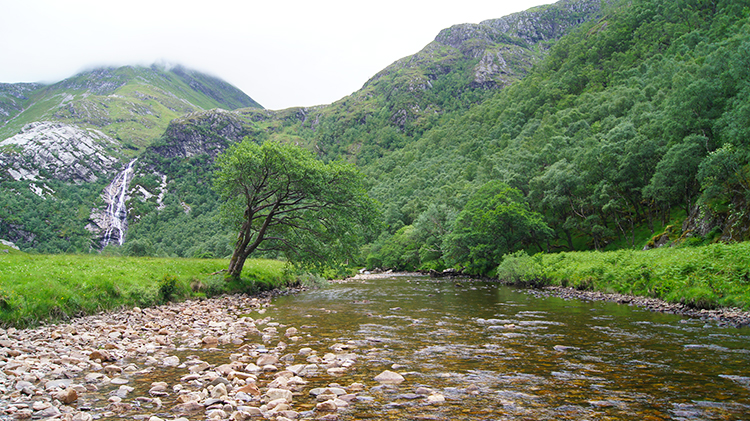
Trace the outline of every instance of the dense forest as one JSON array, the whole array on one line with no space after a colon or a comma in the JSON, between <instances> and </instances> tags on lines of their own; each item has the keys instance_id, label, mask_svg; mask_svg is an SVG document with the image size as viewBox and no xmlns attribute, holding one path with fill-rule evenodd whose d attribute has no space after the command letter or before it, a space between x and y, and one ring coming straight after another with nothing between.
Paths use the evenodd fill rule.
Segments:
<instances>
[{"instance_id":1,"label":"dense forest","mask_svg":"<svg viewBox=\"0 0 750 421\"><path fill-rule=\"evenodd\" d=\"M739 241L748 239L747 205L750 182L748 141L750 78L749 2L705 2L633 1L611 10L602 20L587 23L552 47L550 54L526 78L422 136L419 140L363 169L374 179L373 194L386 205L387 232L370 250L371 264L403 268L467 265L480 273L496 265L498 255L520 248L541 251L642 247L641 229L647 228L648 236L692 213L694 219L714 220L710 232L693 232L693 226L671 228L672 241L681 236L691 245L717 239ZM492 213L503 212L504 200L478 207L468 205L483 198L483 186L498 180L506 184L531 216L540 215L549 229L527 231L528 236L508 243L496 236L484 236L493 228L484 224L461 253L456 253L453 239L469 217L489 220ZM482 248L495 248L491 255L475 256ZM502 232L512 232L515 228L508 225Z\"/></svg>"},{"instance_id":2,"label":"dense forest","mask_svg":"<svg viewBox=\"0 0 750 421\"><path fill-rule=\"evenodd\" d=\"M750 182L750 1L637 0L605 2L565 1L501 21L514 30L492 30L499 20L448 28L422 51L393 64L366 83L362 90L327 106L276 111L248 108L225 113L201 112L173 121L163 136L144 149L131 190L128 239L122 248L107 246L106 253L195 257L225 257L231 254L235 234L218 220L218 197L212 188L214 158L222 149L246 136L258 142L273 139L300 144L326 161L341 159L354 163L365 174L370 195L381 203L380 236L364 240L360 264L373 268L414 269L461 268L472 274L491 274L506 254L516 251L545 252L698 245L718 241L732 242L750 240L748 207ZM69 200L45 203L79 210L57 221L36 217L36 223L50 226L52 242L31 239L22 245L46 252L95 251L80 225L102 184L81 189L47 184L58 192L70 191ZM3 192L2 201L40 201L21 184ZM553 33L519 31L522 18L541 27L565 28ZM23 215L2 215L0 219L15 218L12 227L23 227ZM485 78L478 69L505 69ZM503 57L505 67L488 62Z\"/></svg>"}]
</instances>

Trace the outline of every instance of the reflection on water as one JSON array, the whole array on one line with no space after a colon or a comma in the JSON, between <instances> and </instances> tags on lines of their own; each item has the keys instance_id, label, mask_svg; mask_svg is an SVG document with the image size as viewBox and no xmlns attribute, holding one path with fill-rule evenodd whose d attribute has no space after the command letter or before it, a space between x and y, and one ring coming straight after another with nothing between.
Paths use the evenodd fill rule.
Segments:
<instances>
[{"instance_id":1,"label":"reflection on water","mask_svg":"<svg viewBox=\"0 0 750 421\"><path fill-rule=\"evenodd\" d=\"M342 417L349 419L629 419L636 420L689 419L746 420L750 411L750 329L707 327L701 321L645 311L613 303L568 301L553 297L540 298L493 283L442 281L419 278L396 277L334 285L295 296L279 297L268 315L285 325L301 328L303 340L289 346L289 353L307 346L323 354L335 343L354 343L358 360L353 370L338 378L324 374L310 379L310 388L335 382L345 386L359 380L369 387ZM388 368L404 374L406 381L397 386L378 386L373 377ZM430 404L413 393L420 388L438 392L446 397L445 403ZM295 409L303 411L312 407L315 402L295 404Z\"/></svg>"}]
</instances>

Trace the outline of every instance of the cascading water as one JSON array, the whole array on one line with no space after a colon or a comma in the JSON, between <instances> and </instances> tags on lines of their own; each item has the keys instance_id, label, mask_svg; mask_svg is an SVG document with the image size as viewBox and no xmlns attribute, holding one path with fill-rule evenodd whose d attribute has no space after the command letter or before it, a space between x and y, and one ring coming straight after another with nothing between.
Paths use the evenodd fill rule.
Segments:
<instances>
[{"instance_id":1,"label":"cascading water","mask_svg":"<svg viewBox=\"0 0 750 421\"><path fill-rule=\"evenodd\" d=\"M102 241L102 247L106 246L116 239L120 246L124 243L125 235L127 228L127 209L126 204L128 187L134 172L133 167L137 159L133 159L123 171L119 173L108 187L104 190L103 197L107 205L105 212L105 223L106 229Z\"/></svg>"}]
</instances>

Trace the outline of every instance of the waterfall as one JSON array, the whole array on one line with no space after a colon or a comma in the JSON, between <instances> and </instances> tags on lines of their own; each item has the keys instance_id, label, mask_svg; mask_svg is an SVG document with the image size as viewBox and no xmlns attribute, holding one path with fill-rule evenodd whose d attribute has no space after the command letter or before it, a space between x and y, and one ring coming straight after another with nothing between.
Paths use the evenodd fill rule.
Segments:
<instances>
[{"instance_id":1,"label":"waterfall","mask_svg":"<svg viewBox=\"0 0 750 421\"><path fill-rule=\"evenodd\" d=\"M127 228L127 209L126 204L128 187L134 172L133 167L137 159L133 159L123 171L119 173L108 187L104 190L103 197L107 206L104 217L106 229L102 241L102 247L108 246L115 238L120 246L124 243L125 235Z\"/></svg>"}]
</instances>

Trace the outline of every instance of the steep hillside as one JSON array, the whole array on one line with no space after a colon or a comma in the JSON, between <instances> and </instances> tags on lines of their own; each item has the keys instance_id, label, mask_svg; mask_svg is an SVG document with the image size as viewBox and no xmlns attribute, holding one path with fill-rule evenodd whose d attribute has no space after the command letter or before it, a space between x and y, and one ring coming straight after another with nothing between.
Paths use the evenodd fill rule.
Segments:
<instances>
[{"instance_id":1,"label":"steep hillside","mask_svg":"<svg viewBox=\"0 0 750 421\"><path fill-rule=\"evenodd\" d=\"M112 227L103 215L116 197L104 189L129 162L162 135L172 120L189 113L211 109L230 109L260 106L243 92L219 79L178 66L170 69L155 66L147 67L103 68L85 72L51 85L29 84L1 84L0 90L0 237L17 241L23 247L36 247L41 251L87 250L91 245L92 231L95 238ZM76 212L60 212L66 207Z\"/></svg>"},{"instance_id":2,"label":"steep hillside","mask_svg":"<svg viewBox=\"0 0 750 421\"><path fill-rule=\"evenodd\" d=\"M278 111L233 112L232 122L256 139L277 138L305 145L327 159L350 158L370 177L371 194L384 204L383 236L367 250L370 265L399 268L462 266L479 274L496 267L498 256L520 248L539 251L651 247L672 244L700 244L713 241L741 241L749 239L747 208L750 195L747 90L750 43L750 1L690 1L677 4L664 0L639 0L609 4L600 10L597 3L567 2L476 25L461 25L445 30L421 52L394 63L367 82L363 89L327 107ZM192 136L188 144L212 145L204 156L208 159L236 136L219 136L204 123L180 128ZM506 228L476 225L479 220L514 214ZM183 188L183 209L192 202L210 203L210 193L199 199ZM528 236L505 236L522 226L535 227ZM489 237L479 230L495 229L493 244L473 243ZM566 23L533 17L562 14ZM499 65L495 51L502 50L507 68ZM183 163L199 159L193 152Z\"/></svg>"},{"instance_id":3,"label":"steep hillside","mask_svg":"<svg viewBox=\"0 0 750 421\"><path fill-rule=\"evenodd\" d=\"M485 205L479 188L497 179L524 195L522 206L542 217L551 231L503 247L506 253L522 247L532 251L649 247L673 244L699 244L716 240L741 241L750 239L747 212L750 187L747 102L750 61L750 1L733 1L676 3L658 0L624 2L597 21L589 22L559 41L527 77L446 124L433 128L418 140L365 168L374 181L372 194L387 205L386 217L392 234L371 247L371 264L396 267L461 265L480 273L497 264L496 256L475 254L490 245L476 242L463 231ZM469 202L482 204L479 208L467 209Z\"/></svg>"},{"instance_id":4,"label":"steep hillside","mask_svg":"<svg viewBox=\"0 0 750 421\"><path fill-rule=\"evenodd\" d=\"M302 145L316 152L324 159L344 158L356 162L363 168L416 140L426 131L519 80L547 53L554 42L578 25L600 15L600 2L591 0L565 1L478 24L462 24L443 30L420 52L395 62L366 82L361 90L331 105L275 111L247 108L227 112L199 111L173 121L162 138L143 155L133 185L138 186L132 201L134 223L130 225L129 241L142 242L156 252L180 255L229 255L232 238L216 221L215 198L210 190L210 174L191 172L191 168L204 168L210 172L212 159L229 144L248 136L257 141L272 138ZM159 201L160 194L171 201L171 208ZM164 189L158 180L165 180ZM197 192L193 185L201 186Z\"/></svg>"},{"instance_id":5,"label":"steep hillside","mask_svg":"<svg viewBox=\"0 0 750 421\"><path fill-rule=\"evenodd\" d=\"M1 89L3 111L0 115L0 138L5 139L18 133L26 124L43 121L52 121L75 125L85 129L94 128L117 140L129 149L140 150L162 134L169 121L190 112L215 108L233 109L244 107L260 107L257 103L238 89L216 78L180 67L168 69L155 66L143 67L126 66L119 68L102 68L82 73L49 86L23 84L5 85Z\"/></svg>"}]
</instances>

